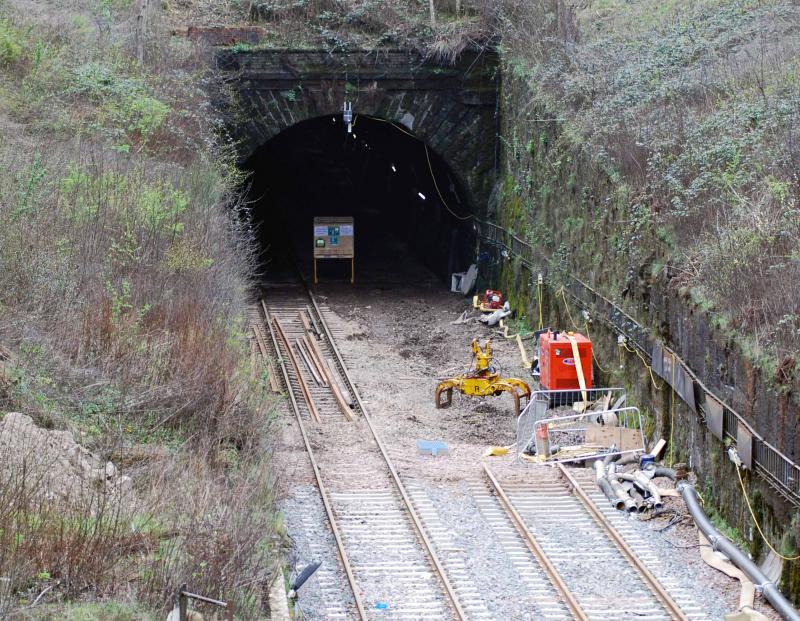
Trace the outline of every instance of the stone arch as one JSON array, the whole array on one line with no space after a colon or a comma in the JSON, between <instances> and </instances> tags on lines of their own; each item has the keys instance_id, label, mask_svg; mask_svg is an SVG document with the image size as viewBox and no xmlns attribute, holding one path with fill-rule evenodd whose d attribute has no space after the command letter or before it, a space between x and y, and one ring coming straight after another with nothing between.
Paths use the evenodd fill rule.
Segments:
<instances>
[{"instance_id":1,"label":"stone arch","mask_svg":"<svg viewBox=\"0 0 800 621\"><path fill-rule=\"evenodd\" d=\"M328 115L340 115L344 99L352 100L354 112L389 120L410 130L441 156L468 194L467 199L474 213L483 215L495 177L497 84L496 80L497 60L492 54L465 52L455 65L442 65L426 61L418 55L406 50L356 51L348 52L265 50L237 53L229 50L219 52L218 63L234 86L239 105L228 113L229 132L237 140L240 161L244 161L270 139L302 121Z\"/></svg>"}]
</instances>

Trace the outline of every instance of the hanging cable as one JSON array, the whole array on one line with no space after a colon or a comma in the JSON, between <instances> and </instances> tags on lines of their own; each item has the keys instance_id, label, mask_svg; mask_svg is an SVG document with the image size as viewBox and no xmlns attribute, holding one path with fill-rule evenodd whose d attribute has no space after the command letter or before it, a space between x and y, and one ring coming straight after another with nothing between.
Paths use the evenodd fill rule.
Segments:
<instances>
[{"instance_id":1,"label":"hanging cable","mask_svg":"<svg viewBox=\"0 0 800 621\"><path fill-rule=\"evenodd\" d=\"M670 429L669 448L669 462L671 468L674 463L673 436L675 416L675 384L676 362L676 357L674 353L672 353L672 374L671 391L670 395L671 399Z\"/></svg>"},{"instance_id":2,"label":"hanging cable","mask_svg":"<svg viewBox=\"0 0 800 621\"><path fill-rule=\"evenodd\" d=\"M646 360L637 349L631 348L628 346L626 341L621 341L620 346L630 353L634 353L640 358L642 362L649 372L651 381L655 389L660 391L663 387L663 381L661 385L656 382L652 368L647 362Z\"/></svg>"},{"instance_id":3,"label":"hanging cable","mask_svg":"<svg viewBox=\"0 0 800 621\"><path fill-rule=\"evenodd\" d=\"M574 321L569 310L569 304L566 298L564 286L562 285L556 293L557 297L560 296L563 304L574 330L576 331L580 331L580 329ZM603 373L609 373L599 362L593 348L592 355L593 359L599 370ZM584 330L588 339L591 340L588 327L588 320L585 321ZM540 325L541 323L541 305L540 307Z\"/></svg>"},{"instance_id":4,"label":"hanging cable","mask_svg":"<svg viewBox=\"0 0 800 621\"><path fill-rule=\"evenodd\" d=\"M751 505L744 483L739 466L735 465L740 484L745 501L756 528L763 540L770 550L777 556L783 560L788 561L794 561L800 559L800 555L789 557L783 555L776 550L770 543L766 537L756 517Z\"/></svg>"},{"instance_id":5,"label":"hanging cable","mask_svg":"<svg viewBox=\"0 0 800 621\"><path fill-rule=\"evenodd\" d=\"M417 136L391 121L377 117L364 115L372 120L388 124L399 131L413 138L423 145L430 174L432 180L436 191L445 209L455 218L462 221L466 221L474 218L474 215L461 216L451 209L444 198L439 188L433 169L429 154L429 150L427 144ZM356 115L352 124L354 128L358 115Z\"/></svg>"}]
</instances>

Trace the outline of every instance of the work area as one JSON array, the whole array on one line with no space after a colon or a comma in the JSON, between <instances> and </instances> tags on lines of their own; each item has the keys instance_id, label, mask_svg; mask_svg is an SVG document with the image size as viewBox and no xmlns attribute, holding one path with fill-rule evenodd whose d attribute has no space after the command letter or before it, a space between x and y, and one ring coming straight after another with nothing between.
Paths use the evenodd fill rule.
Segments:
<instances>
[{"instance_id":1,"label":"work area","mask_svg":"<svg viewBox=\"0 0 800 621\"><path fill-rule=\"evenodd\" d=\"M431 276L407 285L375 287L372 283L320 280L313 294L369 415L368 421L358 412L353 423L338 415L308 429L347 557L369 617L406 618L419 602L445 597L420 577L415 598L399 587L398 574L381 572L371 565L375 558L413 544L414 528L392 507L392 477L387 478L364 433L374 430L443 571L455 591L474 593L462 617L525 619L548 615L580 619L580 612L615 594L605 605L606 618L659 614L671 599L688 619L718 619L742 609L753 619L778 618L761 597L747 598L754 580L719 557L699 532L679 489L693 479L682 465L673 471L658 464L665 458L663 442L650 446L644 440L641 417L623 389L595 385L590 338L578 332L530 329L523 320L510 314L491 325L479 320L504 307L502 292L481 290L476 298L445 291L439 279ZM326 519L304 451L296 445L295 425L288 426L277 458L292 474L292 486L286 490L287 525L295 540L298 566L313 558L324 562L299 590L297 604L314 619L334 598L326 584L347 582L332 536L299 517L308 513ZM533 567L546 567L551 560L565 592L554 586L546 597L525 582ZM586 566L585 559L592 549L608 556L610 565ZM357 605L345 593L336 600L344 611ZM609 567L616 567L618 586L606 585ZM372 544L372 528L385 533L383 544ZM656 594L625 596L632 587ZM607 534L609 524L621 539L618 545ZM577 613L571 610L566 592L574 596ZM649 583L668 586L662 596ZM643 569L628 558L645 558ZM383 530L388 519L398 533ZM545 563L531 551L539 547ZM570 372L554 372L556 363ZM352 531L353 518L363 525ZM545 583L554 584L540 568Z\"/></svg>"}]
</instances>

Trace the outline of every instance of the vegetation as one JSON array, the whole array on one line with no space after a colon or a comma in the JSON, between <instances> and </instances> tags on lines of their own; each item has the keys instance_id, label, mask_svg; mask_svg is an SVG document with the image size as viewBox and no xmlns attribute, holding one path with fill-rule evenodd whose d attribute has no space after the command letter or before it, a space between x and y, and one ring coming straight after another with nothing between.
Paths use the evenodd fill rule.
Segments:
<instances>
[{"instance_id":1,"label":"vegetation","mask_svg":"<svg viewBox=\"0 0 800 621\"><path fill-rule=\"evenodd\" d=\"M539 217L538 208L548 203L554 183L566 184L582 200L589 223L573 221L584 234L602 222L610 234L610 263L631 265L633 272L657 262L677 275L674 283L690 289L716 313L728 329L750 342L755 355L788 362L780 368L795 378L800 347L800 184L798 180L800 108L798 81L800 62L800 10L795 3L780 0L684 1L630 3L605 0L576 5L557 0L539 0L531 3L503 2L500 9L501 49L508 75L524 84L532 99L518 119L509 161L515 189L530 196L529 223ZM605 218L597 212L598 184L611 182L608 197L615 214ZM598 170L596 180L576 177L580 157L590 159ZM538 157L551 172L549 182L531 176L529 163ZM561 132L555 143L542 119L556 120ZM622 273L620 289L631 281Z\"/></svg>"},{"instance_id":2,"label":"vegetation","mask_svg":"<svg viewBox=\"0 0 800 621\"><path fill-rule=\"evenodd\" d=\"M13 618L136 619L163 612L181 582L211 596L235 600L243 619L258 617L264 585L276 574L283 537L268 463L269 407L260 378L253 379L243 317L254 263L250 241L237 214L239 179L226 146L217 142L206 90L218 90L202 50L155 27L145 32L130 31L136 20L134 2L83 0L68 8L49 5L46 17L21 0L0 3L0 290L0 352L5 352L0 375L0 414L15 410L30 414L41 428L71 431L77 440L133 478L131 493L122 500L101 486L56 503L45 476L31 478L30 469L59 470L59 462L29 447L26 468L0 467L0 616ZM63 617L64 600L116 600L120 603L71 606Z\"/></svg>"},{"instance_id":3,"label":"vegetation","mask_svg":"<svg viewBox=\"0 0 800 621\"><path fill-rule=\"evenodd\" d=\"M182 23L198 23L198 16L207 16L209 23L219 23L220 13L229 15L229 23L235 19L248 20L264 30L257 48L325 49L331 51L362 50L393 48L415 49L426 56L453 61L467 47L483 47L492 37L492 4L481 0L435 0L432 15L429 0L359 0L353 3L336 0L247 0L230 2L218 1L219 9L210 12L206 0L185 0L177 15ZM236 44L238 51L254 49L249 44Z\"/></svg>"}]
</instances>

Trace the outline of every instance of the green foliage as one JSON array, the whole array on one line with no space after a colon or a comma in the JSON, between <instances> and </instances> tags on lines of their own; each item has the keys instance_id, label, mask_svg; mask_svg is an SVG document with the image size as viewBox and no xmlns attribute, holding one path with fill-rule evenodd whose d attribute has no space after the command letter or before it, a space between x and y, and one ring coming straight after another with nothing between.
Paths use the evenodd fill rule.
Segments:
<instances>
[{"instance_id":1,"label":"green foliage","mask_svg":"<svg viewBox=\"0 0 800 621\"><path fill-rule=\"evenodd\" d=\"M183 230L183 224L179 219L189 206L189 199L186 193L166 183L147 186L142 190L140 201L141 214L150 230L154 234L164 234L175 236Z\"/></svg>"},{"instance_id":2,"label":"green foliage","mask_svg":"<svg viewBox=\"0 0 800 621\"><path fill-rule=\"evenodd\" d=\"M228 49L235 54L252 52L254 48L252 45L246 42L238 42L232 46Z\"/></svg>"},{"instance_id":3,"label":"green foliage","mask_svg":"<svg viewBox=\"0 0 800 621\"><path fill-rule=\"evenodd\" d=\"M605 0L570 14L556 2L533 3L523 8L511 1L500 4L507 119L504 145L514 190L524 202L530 196L545 212L534 212L527 226L552 229L554 238L570 239L577 263L586 266L597 261L598 248L608 265L626 266L599 276L610 289L620 283L629 291L648 285L639 281L654 260L678 273L674 284L700 286L719 321L738 331L739 338L751 338L774 359L800 352L800 335L795 317L800 317L800 189L795 180L800 148L795 129L800 125L800 57L795 44L800 7L786 0L691 3L686 0L627 2ZM591 222L597 234L586 240L576 238L578 218ZM593 198L582 197L580 208L572 195L578 187L591 188ZM531 117L559 119L559 123L537 123L531 133ZM521 142L515 138L521 131L533 134Z\"/></svg>"},{"instance_id":4,"label":"green foliage","mask_svg":"<svg viewBox=\"0 0 800 621\"><path fill-rule=\"evenodd\" d=\"M23 38L21 34L17 29L13 27L10 21L6 19L0 19L0 67L8 67L17 62L21 59L23 50Z\"/></svg>"},{"instance_id":5,"label":"green foliage","mask_svg":"<svg viewBox=\"0 0 800 621\"><path fill-rule=\"evenodd\" d=\"M169 105L149 94L147 85L142 78L128 76L121 65L100 61L94 61L75 67L72 83L68 90L72 94L86 98L97 105L102 113L100 120L101 124L106 124L105 119L111 121L111 125L131 137L142 143L146 143L163 124L171 109ZM125 145L121 145L120 150L126 151Z\"/></svg>"},{"instance_id":6,"label":"green foliage","mask_svg":"<svg viewBox=\"0 0 800 621\"><path fill-rule=\"evenodd\" d=\"M181 233L184 226L180 218L189 208L189 195L165 181L146 181L134 174L130 176L113 172L105 172L98 176L83 168L71 165L67 176L61 181L60 190L65 203L70 205L70 213L76 220L87 222L97 217L101 209L115 211L124 217L123 237L112 244L112 253L123 260L136 258L138 245L130 233L140 227L152 235L165 235L173 237ZM136 193L131 193L130 188L137 188Z\"/></svg>"}]
</instances>

